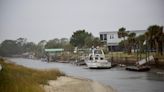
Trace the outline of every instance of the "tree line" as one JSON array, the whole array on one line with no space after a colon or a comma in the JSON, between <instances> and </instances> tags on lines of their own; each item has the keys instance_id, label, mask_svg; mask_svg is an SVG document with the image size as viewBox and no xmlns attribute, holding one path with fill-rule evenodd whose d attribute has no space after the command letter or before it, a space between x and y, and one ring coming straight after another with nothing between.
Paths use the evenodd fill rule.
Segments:
<instances>
[{"instance_id":1,"label":"tree line","mask_svg":"<svg viewBox=\"0 0 164 92\"><path fill-rule=\"evenodd\" d=\"M37 57L41 57L45 54L44 49L47 48L47 49L54 48L64 48L64 50L69 51L73 51L75 47L80 48L89 48L93 46L104 46L105 43L100 40L99 37L95 37L90 33L83 29L84 30L78 30L74 32L70 38L71 39L65 38L60 38L62 39L55 38L48 41L44 40L42 40L38 43L36 44L33 42L28 42L26 38L19 38L16 40L4 40L0 45L0 56L6 56L19 55L23 53L29 52L30 53L35 53L36 58ZM136 36L136 33L127 31L126 28L123 27L118 30L118 37L124 39L119 43L119 47L125 52L127 52L130 54L132 50L138 49L141 51L139 52L144 52L146 48L148 48L147 50L153 51L155 50L157 54L163 54L164 43L164 39L163 26L154 25L147 27L147 32L146 32L142 35Z\"/></svg>"},{"instance_id":2,"label":"tree line","mask_svg":"<svg viewBox=\"0 0 164 92\"><path fill-rule=\"evenodd\" d=\"M64 48L64 50L68 51L72 51L73 53L74 47L83 48L90 48L92 46L98 46L103 45L98 37L94 37L91 33L89 33L84 30L76 30L72 35L70 39L66 38L60 38L62 39L55 38L51 40L47 41L46 40L42 40L38 43L37 44L33 42L28 42L26 38L19 38L16 40L4 40L0 45L0 56L7 56L20 55L24 53L35 53L35 56L39 58L44 56L45 52L44 51L45 47L46 49L57 48Z\"/></svg>"},{"instance_id":3,"label":"tree line","mask_svg":"<svg viewBox=\"0 0 164 92\"><path fill-rule=\"evenodd\" d=\"M164 37L163 26L156 25L152 25L148 27L146 32L142 35L136 36L136 33L127 31L126 28L122 27L118 30L118 36L119 38L123 38L123 39L119 44L120 47L122 47L124 52L128 52L130 54L133 48L135 51L135 49L139 49L141 52L148 51L155 51L157 55L158 54L163 55L164 41Z\"/></svg>"}]
</instances>

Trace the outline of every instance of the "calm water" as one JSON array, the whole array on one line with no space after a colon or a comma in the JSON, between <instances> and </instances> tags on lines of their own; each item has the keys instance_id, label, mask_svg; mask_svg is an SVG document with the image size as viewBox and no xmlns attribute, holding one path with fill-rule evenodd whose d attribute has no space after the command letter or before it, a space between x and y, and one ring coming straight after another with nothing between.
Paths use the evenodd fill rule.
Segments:
<instances>
[{"instance_id":1,"label":"calm water","mask_svg":"<svg viewBox=\"0 0 164 92\"><path fill-rule=\"evenodd\" d=\"M126 71L122 68L116 67L118 68L106 69L99 69L101 70L95 69L88 69L84 66L75 66L70 64L58 63L51 63L41 62L40 60L36 60L17 58L11 58L10 60L16 63L17 64L32 68L43 69L57 68L62 71L68 75L82 77L90 79L101 82L101 83L112 86L115 89L119 92L164 92L164 76L158 74L157 75L155 71L162 71L160 70L152 70L149 72L134 72Z\"/></svg>"}]
</instances>

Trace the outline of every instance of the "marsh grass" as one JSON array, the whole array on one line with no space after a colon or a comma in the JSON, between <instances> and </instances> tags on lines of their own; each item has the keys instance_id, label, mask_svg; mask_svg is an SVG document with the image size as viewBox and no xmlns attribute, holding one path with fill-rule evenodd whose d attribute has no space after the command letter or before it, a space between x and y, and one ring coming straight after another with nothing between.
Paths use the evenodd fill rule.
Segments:
<instances>
[{"instance_id":1,"label":"marsh grass","mask_svg":"<svg viewBox=\"0 0 164 92\"><path fill-rule=\"evenodd\" d=\"M0 92L44 92L43 88L39 85L44 84L46 84L48 80L54 80L58 78L56 77L63 76L65 75L59 71L54 69L52 70L36 70L32 69L17 65L9 63L5 63L2 58L1 60L0 58L0 64L1 64L3 68L0 72Z\"/></svg>"}]
</instances>

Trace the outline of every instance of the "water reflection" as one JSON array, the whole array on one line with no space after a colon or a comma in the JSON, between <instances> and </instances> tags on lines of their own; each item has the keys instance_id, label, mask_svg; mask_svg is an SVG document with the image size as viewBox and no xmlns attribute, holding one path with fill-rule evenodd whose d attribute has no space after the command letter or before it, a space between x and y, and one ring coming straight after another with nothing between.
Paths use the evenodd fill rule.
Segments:
<instances>
[{"instance_id":1,"label":"water reflection","mask_svg":"<svg viewBox=\"0 0 164 92\"><path fill-rule=\"evenodd\" d=\"M164 75L162 71L162 73L160 72L151 72L149 73L148 73L146 77L148 81L149 80L160 81L164 81Z\"/></svg>"}]
</instances>

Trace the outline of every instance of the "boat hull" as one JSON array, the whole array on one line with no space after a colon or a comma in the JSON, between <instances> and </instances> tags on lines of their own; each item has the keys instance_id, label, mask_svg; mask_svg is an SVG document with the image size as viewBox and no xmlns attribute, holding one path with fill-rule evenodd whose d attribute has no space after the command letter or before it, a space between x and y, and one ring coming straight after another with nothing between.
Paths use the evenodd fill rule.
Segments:
<instances>
[{"instance_id":1,"label":"boat hull","mask_svg":"<svg viewBox=\"0 0 164 92\"><path fill-rule=\"evenodd\" d=\"M88 66L88 68L96 69L94 68L111 68L112 64L111 66L111 62L96 62L86 61L86 65Z\"/></svg>"}]
</instances>

